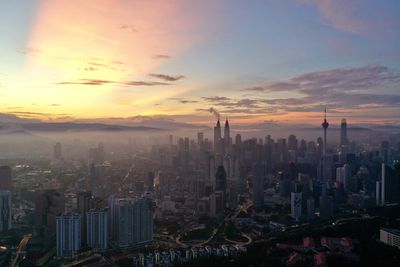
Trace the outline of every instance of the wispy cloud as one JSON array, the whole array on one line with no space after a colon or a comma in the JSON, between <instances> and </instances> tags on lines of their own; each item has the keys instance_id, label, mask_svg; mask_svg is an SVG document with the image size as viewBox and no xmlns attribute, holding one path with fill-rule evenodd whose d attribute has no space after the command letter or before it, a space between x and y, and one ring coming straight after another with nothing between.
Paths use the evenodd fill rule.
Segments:
<instances>
[{"instance_id":1,"label":"wispy cloud","mask_svg":"<svg viewBox=\"0 0 400 267\"><path fill-rule=\"evenodd\" d=\"M149 76L166 81L170 81L169 82L173 81L177 81L185 78L185 76L183 75L176 75L176 76L161 74L160 74L153 73L149 74Z\"/></svg>"},{"instance_id":2,"label":"wispy cloud","mask_svg":"<svg viewBox=\"0 0 400 267\"><path fill-rule=\"evenodd\" d=\"M153 58L158 59L167 59L171 58L171 56L164 54L157 54L153 56Z\"/></svg>"},{"instance_id":3,"label":"wispy cloud","mask_svg":"<svg viewBox=\"0 0 400 267\"><path fill-rule=\"evenodd\" d=\"M298 0L298 2L310 5L315 7L321 15L325 24L337 29L338 30L358 35L369 36L386 36L388 37L399 36L398 29L399 23L399 19L393 15L390 5L386 6L378 1L352 0L354 1L342 0ZM374 7L379 8L379 11L373 10Z\"/></svg>"},{"instance_id":4,"label":"wispy cloud","mask_svg":"<svg viewBox=\"0 0 400 267\"><path fill-rule=\"evenodd\" d=\"M119 29L124 30L126 30L132 32L138 32L138 30L135 26L128 24L123 24L119 26Z\"/></svg>"},{"instance_id":5,"label":"wispy cloud","mask_svg":"<svg viewBox=\"0 0 400 267\"><path fill-rule=\"evenodd\" d=\"M194 100L190 100L183 98L169 98L169 100L177 101L178 102L182 104L190 104L197 103L200 101Z\"/></svg>"},{"instance_id":6,"label":"wispy cloud","mask_svg":"<svg viewBox=\"0 0 400 267\"><path fill-rule=\"evenodd\" d=\"M341 68L324 71L314 72L303 74L292 78L285 81L273 82L263 85L246 88L245 91L251 91L257 94L276 92L294 92L303 96L296 98L278 98L262 99L257 101L270 105L278 106L289 111L316 111L322 106L326 106L332 108L353 108L359 106L373 106L386 107L395 106L400 104L400 95L398 88L400 85L400 72L396 70L392 70L382 65L369 65L364 67L354 68Z\"/></svg>"},{"instance_id":7,"label":"wispy cloud","mask_svg":"<svg viewBox=\"0 0 400 267\"><path fill-rule=\"evenodd\" d=\"M123 86L156 86L171 85L168 83L163 82L147 81L125 81L121 82L109 80L93 79L80 79L76 81L68 81L58 82L55 84L60 85L90 85L99 86L109 84L115 84Z\"/></svg>"}]
</instances>

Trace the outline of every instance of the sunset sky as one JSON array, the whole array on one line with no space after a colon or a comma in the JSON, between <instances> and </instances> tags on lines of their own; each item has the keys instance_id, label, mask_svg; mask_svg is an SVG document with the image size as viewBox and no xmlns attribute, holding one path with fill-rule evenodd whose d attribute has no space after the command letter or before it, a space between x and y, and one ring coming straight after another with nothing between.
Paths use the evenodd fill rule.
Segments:
<instances>
[{"instance_id":1,"label":"sunset sky","mask_svg":"<svg viewBox=\"0 0 400 267\"><path fill-rule=\"evenodd\" d=\"M251 1L235 0L5 0L0 3L0 113L44 120L66 121L85 119L163 117L191 123L204 123L212 119L211 108L241 124L269 121L288 123L320 123L324 106L329 110L330 121L336 123L343 117L356 124L400 124L400 0L258 0Z\"/></svg>"}]
</instances>

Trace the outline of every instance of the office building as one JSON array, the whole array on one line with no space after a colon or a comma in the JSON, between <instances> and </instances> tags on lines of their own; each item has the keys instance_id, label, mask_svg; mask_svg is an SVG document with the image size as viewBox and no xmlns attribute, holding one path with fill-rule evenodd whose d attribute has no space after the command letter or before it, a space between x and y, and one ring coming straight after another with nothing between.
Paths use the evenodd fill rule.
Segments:
<instances>
[{"instance_id":1,"label":"office building","mask_svg":"<svg viewBox=\"0 0 400 267\"><path fill-rule=\"evenodd\" d=\"M313 221L315 217L315 202L313 197L311 197L307 199L307 217L309 221Z\"/></svg>"},{"instance_id":2,"label":"office building","mask_svg":"<svg viewBox=\"0 0 400 267\"><path fill-rule=\"evenodd\" d=\"M65 203L65 199L63 195L59 192L55 190L46 190L38 194L35 201L35 228L43 237L47 238L51 238L55 236L56 232L56 216L62 214L64 211Z\"/></svg>"},{"instance_id":3,"label":"office building","mask_svg":"<svg viewBox=\"0 0 400 267\"><path fill-rule=\"evenodd\" d=\"M6 190L10 191L12 186L12 171L10 167L8 166L0 166L0 190Z\"/></svg>"},{"instance_id":4,"label":"office building","mask_svg":"<svg viewBox=\"0 0 400 267\"><path fill-rule=\"evenodd\" d=\"M299 221L302 215L302 193L300 192L292 192L291 195L291 215L294 220Z\"/></svg>"},{"instance_id":5,"label":"office building","mask_svg":"<svg viewBox=\"0 0 400 267\"><path fill-rule=\"evenodd\" d=\"M349 185L351 176L351 171L350 166L349 164L345 164L341 167L337 167L336 170L336 182L346 191L350 190L349 189Z\"/></svg>"},{"instance_id":6,"label":"office building","mask_svg":"<svg viewBox=\"0 0 400 267\"><path fill-rule=\"evenodd\" d=\"M11 201L11 191L1 190L0 193L0 233L2 233L7 231L12 228L11 227L11 208L12 210Z\"/></svg>"},{"instance_id":7,"label":"office building","mask_svg":"<svg viewBox=\"0 0 400 267\"><path fill-rule=\"evenodd\" d=\"M253 192L253 204L255 208L261 208L264 203L264 176L265 178L264 171L264 167L265 166L260 163L258 163L254 165L253 170L252 180Z\"/></svg>"},{"instance_id":8,"label":"office building","mask_svg":"<svg viewBox=\"0 0 400 267\"><path fill-rule=\"evenodd\" d=\"M320 207L320 217L325 219L330 217L333 216L333 200L332 196L324 195L320 197L319 203Z\"/></svg>"}]
</instances>

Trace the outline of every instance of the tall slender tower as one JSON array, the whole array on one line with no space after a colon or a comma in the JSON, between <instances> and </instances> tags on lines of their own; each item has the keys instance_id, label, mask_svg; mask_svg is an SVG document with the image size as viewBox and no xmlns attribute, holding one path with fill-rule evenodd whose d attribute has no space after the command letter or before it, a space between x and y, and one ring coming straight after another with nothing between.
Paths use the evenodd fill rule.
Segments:
<instances>
[{"instance_id":1,"label":"tall slender tower","mask_svg":"<svg viewBox=\"0 0 400 267\"><path fill-rule=\"evenodd\" d=\"M329 124L326 118L326 109L325 107L324 116L324 120L322 124L321 124L324 130L324 141L323 152L323 156L326 156L327 139L327 130L329 126Z\"/></svg>"},{"instance_id":2,"label":"tall slender tower","mask_svg":"<svg viewBox=\"0 0 400 267\"><path fill-rule=\"evenodd\" d=\"M345 146L348 145L347 132L347 122L345 118L343 118L341 122L341 127L340 144L341 146Z\"/></svg>"},{"instance_id":3,"label":"tall slender tower","mask_svg":"<svg viewBox=\"0 0 400 267\"><path fill-rule=\"evenodd\" d=\"M230 128L229 123L227 118L226 120L224 130L224 141L225 151L226 153L230 151L230 145L231 141L230 134Z\"/></svg>"},{"instance_id":4,"label":"tall slender tower","mask_svg":"<svg viewBox=\"0 0 400 267\"><path fill-rule=\"evenodd\" d=\"M221 139L221 129L220 120L218 119L216 126L214 128L214 149L217 148L219 143Z\"/></svg>"}]
</instances>

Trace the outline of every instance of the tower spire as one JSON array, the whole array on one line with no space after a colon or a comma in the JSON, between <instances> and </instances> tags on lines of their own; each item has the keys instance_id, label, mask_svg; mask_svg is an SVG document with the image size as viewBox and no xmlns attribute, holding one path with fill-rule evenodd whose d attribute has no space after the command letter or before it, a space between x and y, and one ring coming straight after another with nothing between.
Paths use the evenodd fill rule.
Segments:
<instances>
[{"instance_id":1,"label":"tower spire","mask_svg":"<svg viewBox=\"0 0 400 267\"><path fill-rule=\"evenodd\" d=\"M324 141L323 154L325 157L326 153L327 139L327 129L329 126L329 124L327 120L327 113L326 108L325 106L324 113L324 120L322 124L321 124L324 130Z\"/></svg>"}]
</instances>

